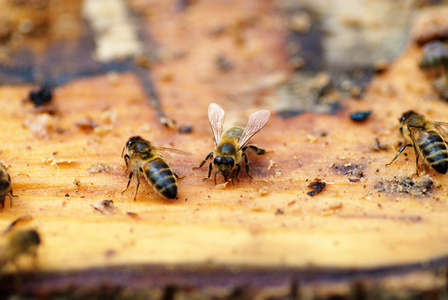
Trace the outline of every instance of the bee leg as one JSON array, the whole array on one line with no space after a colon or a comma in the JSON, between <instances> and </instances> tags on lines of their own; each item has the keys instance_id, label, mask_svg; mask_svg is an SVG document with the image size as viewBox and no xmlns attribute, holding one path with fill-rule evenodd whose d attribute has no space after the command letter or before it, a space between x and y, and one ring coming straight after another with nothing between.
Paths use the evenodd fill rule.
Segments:
<instances>
[{"instance_id":1,"label":"bee leg","mask_svg":"<svg viewBox=\"0 0 448 300\"><path fill-rule=\"evenodd\" d=\"M221 172L218 170L218 171L214 173L215 186L217 184L216 179L217 174ZM211 169L210 167L209 176L209 177L204 179L204 180L210 178L210 175ZM226 182L227 180L227 178L225 177Z\"/></svg>"},{"instance_id":2,"label":"bee leg","mask_svg":"<svg viewBox=\"0 0 448 300\"><path fill-rule=\"evenodd\" d=\"M414 146L416 158L416 175L419 176L418 167L419 166L418 162L419 158L419 154L417 150L415 148Z\"/></svg>"},{"instance_id":3,"label":"bee leg","mask_svg":"<svg viewBox=\"0 0 448 300\"><path fill-rule=\"evenodd\" d=\"M213 154L213 152L210 152L204 160L202 161L198 167L193 167L193 171L195 169L198 169L202 167L205 163Z\"/></svg>"},{"instance_id":4,"label":"bee leg","mask_svg":"<svg viewBox=\"0 0 448 300\"><path fill-rule=\"evenodd\" d=\"M267 151L254 145L247 145L247 146L243 148L243 152L248 148L252 150L255 154L260 155L266 154L267 152Z\"/></svg>"},{"instance_id":5,"label":"bee leg","mask_svg":"<svg viewBox=\"0 0 448 300\"><path fill-rule=\"evenodd\" d=\"M404 145L399 149L397 154L391 162L385 165L387 166L391 165L398 157L404 150L406 148L410 146L412 146L412 144L408 144Z\"/></svg>"},{"instance_id":6,"label":"bee leg","mask_svg":"<svg viewBox=\"0 0 448 300\"><path fill-rule=\"evenodd\" d=\"M13 197L9 196L10 204L10 208L12 208L12 198Z\"/></svg>"},{"instance_id":7,"label":"bee leg","mask_svg":"<svg viewBox=\"0 0 448 300\"><path fill-rule=\"evenodd\" d=\"M414 135L412 134L410 134L411 139L413 143L413 147L415 152L416 158L416 175L419 176L418 168L419 152L417 149L415 140L414 139ZM411 131L411 127L416 128L422 129L425 127L421 126L417 126L408 124L408 129L410 133Z\"/></svg>"},{"instance_id":8,"label":"bee leg","mask_svg":"<svg viewBox=\"0 0 448 300\"><path fill-rule=\"evenodd\" d=\"M241 167L241 165L239 164L235 165L237 166L236 174L235 177L239 183L239 181L238 177ZM232 176L232 180L233 182L233 178Z\"/></svg>"},{"instance_id":9,"label":"bee leg","mask_svg":"<svg viewBox=\"0 0 448 300\"><path fill-rule=\"evenodd\" d=\"M245 161L245 166L247 175L252 179L254 178L250 175L249 170L249 162L248 158L247 153L243 152L243 154Z\"/></svg>"},{"instance_id":10,"label":"bee leg","mask_svg":"<svg viewBox=\"0 0 448 300\"><path fill-rule=\"evenodd\" d=\"M138 190L140 183L140 177L138 169L137 171L137 183L136 190L134 198L134 201L136 201L136 197L137 197ZM144 171L142 170L141 170L142 172Z\"/></svg>"},{"instance_id":11,"label":"bee leg","mask_svg":"<svg viewBox=\"0 0 448 300\"><path fill-rule=\"evenodd\" d=\"M129 171L128 170L130 158L128 154L125 154L124 157L126 165L126 169L125 172Z\"/></svg>"},{"instance_id":12,"label":"bee leg","mask_svg":"<svg viewBox=\"0 0 448 300\"><path fill-rule=\"evenodd\" d=\"M211 162L209 166L208 176L202 180L206 180L210 178L211 177L212 165L213 163ZM220 172L219 171L215 173L215 186L216 184L216 174Z\"/></svg>"},{"instance_id":13,"label":"bee leg","mask_svg":"<svg viewBox=\"0 0 448 300\"><path fill-rule=\"evenodd\" d=\"M38 265L37 249L36 251L35 249L32 253L32 265L33 269L37 269Z\"/></svg>"},{"instance_id":14,"label":"bee leg","mask_svg":"<svg viewBox=\"0 0 448 300\"><path fill-rule=\"evenodd\" d=\"M129 175L129 179L126 187L125 190L124 190L120 193L123 194L128 188L130 184L134 171L131 171Z\"/></svg>"},{"instance_id":15,"label":"bee leg","mask_svg":"<svg viewBox=\"0 0 448 300\"><path fill-rule=\"evenodd\" d=\"M19 195L14 195L13 192L13 190L11 189L9 194L8 195L10 202L10 207L12 207L12 197L17 198L18 196Z\"/></svg>"},{"instance_id":16,"label":"bee leg","mask_svg":"<svg viewBox=\"0 0 448 300\"><path fill-rule=\"evenodd\" d=\"M228 176L223 175L224 179L227 184L228 181ZM234 185L233 176L230 174L231 179L232 183L232 185ZM216 184L216 179L215 181L215 186ZM218 170L217 174L219 172ZM216 173L215 176L216 178Z\"/></svg>"},{"instance_id":17,"label":"bee leg","mask_svg":"<svg viewBox=\"0 0 448 300\"><path fill-rule=\"evenodd\" d=\"M186 176L185 175L181 176L175 172L173 170L173 174L174 174L176 178L181 179L185 178Z\"/></svg>"}]
</instances>

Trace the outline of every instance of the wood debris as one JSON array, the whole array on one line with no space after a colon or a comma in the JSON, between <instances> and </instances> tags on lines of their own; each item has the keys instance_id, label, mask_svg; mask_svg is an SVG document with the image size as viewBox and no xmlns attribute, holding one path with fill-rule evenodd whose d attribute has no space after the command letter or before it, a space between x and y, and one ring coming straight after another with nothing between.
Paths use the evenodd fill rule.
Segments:
<instances>
[{"instance_id":1,"label":"wood debris","mask_svg":"<svg viewBox=\"0 0 448 300\"><path fill-rule=\"evenodd\" d=\"M98 125L97 123L93 121L90 117L86 117L75 121L75 126L79 129L83 131L88 132L93 131Z\"/></svg>"},{"instance_id":2,"label":"wood debris","mask_svg":"<svg viewBox=\"0 0 448 300\"><path fill-rule=\"evenodd\" d=\"M130 217L134 219L139 219L139 215L137 213L131 212L126 212L126 214Z\"/></svg>"},{"instance_id":3,"label":"wood debris","mask_svg":"<svg viewBox=\"0 0 448 300\"><path fill-rule=\"evenodd\" d=\"M106 215L110 215L116 212L116 207L115 209L113 200L103 200L95 202L94 202L90 204L93 208L101 213Z\"/></svg>"},{"instance_id":4,"label":"wood debris","mask_svg":"<svg viewBox=\"0 0 448 300\"><path fill-rule=\"evenodd\" d=\"M87 171L92 174L97 173L108 173L110 170L109 166L99 163L101 164L91 165Z\"/></svg>"},{"instance_id":5,"label":"wood debris","mask_svg":"<svg viewBox=\"0 0 448 300\"><path fill-rule=\"evenodd\" d=\"M427 196L432 194L434 190L434 182L429 175L425 175L425 176L417 178L405 177L399 177L395 176L391 179L386 179L379 181L374 185L374 189L380 192L393 193L401 193L408 194L414 196Z\"/></svg>"},{"instance_id":6,"label":"wood debris","mask_svg":"<svg viewBox=\"0 0 448 300\"><path fill-rule=\"evenodd\" d=\"M54 132L55 134L56 128L56 121L54 117L47 113L43 113L36 115L32 116L23 123L23 127L29 130L35 137L49 139Z\"/></svg>"},{"instance_id":7,"label":"wood debris","mask_svg":"<svg viewBox=\"0 0 448 300\"><path fill-rule=\"evenodd\" d=\"M224 182L225 183L215 185L216 190L217 189L221 189L226 187L228 183L228 181Z\"/></svg>"},{"instance_id":8,"label":"wood debris","mask_svg":"<svg viewBox=\"0 0 448 300\"><path fill-rule=\"evenodd\" d=\"M261 196L266 196L269 192L268 188L265 186L259 190L260 197Z\"/></svg>"},{"instance_id":9,"label":"wood debris","mask_svg":"<svg viewBox=\"0 0 448 300\"><path fill-rule=\"evenodd\" d=\"M76 163L76 161L74 160L64 158L56 159L54 155L51 156L42 158L42 162L45 163L50 163L51 166L62 164L69 164Z\"/></svg>"}]
</instances>

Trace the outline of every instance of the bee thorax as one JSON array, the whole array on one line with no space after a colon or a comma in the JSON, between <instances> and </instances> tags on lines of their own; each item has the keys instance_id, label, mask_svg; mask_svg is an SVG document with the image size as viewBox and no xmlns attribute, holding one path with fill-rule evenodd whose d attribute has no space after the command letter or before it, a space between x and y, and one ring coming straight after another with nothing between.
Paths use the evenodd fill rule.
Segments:
<instances>
[{"instance_id":1,"label":"bee thorax","mask_svg":"<svg viewBox=\"0 0 448 300\"><path fill-rule=\"evenodd\" d=\"M236 155L237 150L235 146L230 143L222 143L222 144L218 146L217 151L219 154L228 156L232 155Z\"/></svg>"}]
</instances>

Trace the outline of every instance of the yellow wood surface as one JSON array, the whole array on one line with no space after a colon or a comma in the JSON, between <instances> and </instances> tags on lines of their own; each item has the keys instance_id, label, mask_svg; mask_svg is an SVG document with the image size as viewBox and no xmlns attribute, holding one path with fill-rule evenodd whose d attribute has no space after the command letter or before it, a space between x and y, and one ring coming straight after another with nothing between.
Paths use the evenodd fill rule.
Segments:
<instances>
[{"instance_id":1,"label":"yellow wood surface","mask_svg":"<svg viewBox=\"0 0 448 300\"><path fill-rule=\"evenodd\" d=\"M395 156L395 151L374 151L375 138L383 145L391 145L397 149L402 138L398 131L398 119L404 111L415 109L432 120L448 120L448 104L437 99L430 82L416 65L422 51L412 43L384 74L376 75L362 100L347 99L342 102L343 109L335 115L306 113L289 119L280 119L274 112L265 128L252 141L271 152L263 156L250 154L252 180L242 171L239 183L216 189L212 179L203 181L208 167L192 171L214 147L206 109L211 102L219 103L227 112L227 126L246 123L250 114L258 109L276 109L275 78L288 78L291 73L281 48L284 36L278 27L279 15L262 15L273 8L263 2L232 1L239 9L214 1L215 9L206 8L210 16L201 19L205 4L193 8L167 24L166 20L174 13L158 1L153 9L159 12L150 25L151 34L169 51L187 51L188 55L180 59L168 59L150 70L167 115L182 125L193 125L192 134L182 134L159 125L155 112L149 105L135 75L131 73L108 74L76 80L56 89L53 103L60 113L42 121L42 114L33 113L31 104L23 100L31 89L29 85L0 87L1 162L9 168L15 197L11 208L8 200L0 216L0 229L21 216L32 215L33 221L25 226L36 228L44 241L38 252L38 271L66 271L108 266L152 264L210 266L261 266L275 269L283 267L365 268L425 262L448 255L447 177L432 171L426 172L435 185L430 196L413 196L403 193L386 193L375 190L376 184L413 175L415 163L413 151L409 148L392 166L384 167ZM186 177L179 181L179 198L173 202L160 198L144 180L134 203L135 177L127 193L122 194L128 179L121 153L126 142L132 135L139 135L159 146L172 147L190 152L192 156L171 156L173 170ZM232 34L211 38L203 28L212 28L215 14L229 24L250 18L255 10L258 15L258 27L245 29L246 39L243 45L238 44ZM216 69L214 61L216 53L230 53L237 67L225 73ZM95 210L90 204L105 199L114 201L115 212L107 216ZM365 123L355 123L348 117L352 111L373 109L371 117ZM310 198L308 184L317 177L328 184L320 194ZM347 168L351 165L361 165L363 177L340 174L334 167ZM88 117L99 126L91 132L82 131L75 123ZM102 163L108 169L103 172L93 172L88 170ZM42 131L34 127L43 122L49 126ZM190 22L187 28L182 26L184 17ZM139 215L131 218L128 211ZM352 183L348 178L361 180Z\"/></svg>"}]
</instances>

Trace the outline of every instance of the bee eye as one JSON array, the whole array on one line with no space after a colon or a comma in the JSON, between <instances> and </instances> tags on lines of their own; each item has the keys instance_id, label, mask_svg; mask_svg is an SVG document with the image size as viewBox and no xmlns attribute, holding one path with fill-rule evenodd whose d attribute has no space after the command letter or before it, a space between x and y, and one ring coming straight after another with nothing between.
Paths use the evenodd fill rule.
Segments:
<instances>
[{"instance_id":1,"label":"bee eye","mask_svg":"<svg viewBox=\"0 0 448 300\"><path fill-rule=\"evenodd\" d=\"M0 182L0 190L7 189L10 185L10 184L7 180L3 180L1 181Z\"/></svg>"},{"instance_id":2,"label":"bee eye","mask_svg":"<svg viewBox=\"0 0 448 300\"><path fill-rule=\"evenodd\" d=\"M217 156L214 161L217 164L224 164L233 165L234 163L234 162L233 158L229 157L225 157Z\"/></svg>"}]
</instances>

